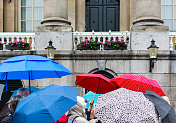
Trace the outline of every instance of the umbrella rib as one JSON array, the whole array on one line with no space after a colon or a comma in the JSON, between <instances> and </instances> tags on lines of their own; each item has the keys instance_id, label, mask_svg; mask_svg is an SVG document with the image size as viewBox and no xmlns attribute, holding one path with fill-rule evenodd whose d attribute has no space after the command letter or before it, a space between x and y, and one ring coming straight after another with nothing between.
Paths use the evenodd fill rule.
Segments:
<instances>
[{"instance_id":1,"label":"umbrella rib","mask_svg":"<svg viewBox=\"0 0 176 123\"><path fill-rule=\"evenodd\" d=\"M60 78L62 77L55 71L55 72L59 77Z\"/></svg>"},{"instance_id":2,"label":"umbrella rib","mask_svg":"<svg viewBox=\"0 0 176 123\"><path fill-rule=\"evenodd\" d=\"M2 80L3 80L4 77L6 72L4 72L1 76Z\"/></svg>"}]
</instances>

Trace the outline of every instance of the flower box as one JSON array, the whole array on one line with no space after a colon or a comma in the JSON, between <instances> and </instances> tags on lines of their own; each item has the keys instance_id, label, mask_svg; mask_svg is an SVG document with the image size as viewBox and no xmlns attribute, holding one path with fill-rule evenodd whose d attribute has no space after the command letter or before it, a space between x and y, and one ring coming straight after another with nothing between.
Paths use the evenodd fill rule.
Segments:
<instances>
[{"instance_id":1,"label":"flower box","mask_svg":"<svg viewBox=\"0 0 176 123\"><path fill-rule=\"evenodd\" d=\"M6 49L11 50L30 50L30 46L21 47L14 45L16 46L6 45Z\"/></svg>"},{"instance_id":2,"label":"flower box","mask_svg":"<svg viewBox=\"0 0 176 123\"><path fill-rule=\"evenodd\" d=\"M29 41L23 40L14 40L16 41L11 41L7 44L9 45L6 45L6 49L11 50L30 50L30 45Z\"/></svg>"},{"instance_id":3,"label":"flower box","mask_svg":"<svg viewBox=\"0 0 176 123\"><path fill-rule=\"evenodd\" d=\"M89 47L80 47L80 45L78 45L77 48L77 50L100 50L100 46L99 45L93 48Z\"/></svg>"},{"instance_id":4,"label":"flower box","mask_svg":"<svg viewBox=\"0 0 176 123\"><path fill-rule=\"evenodd\" d=\"M127 49L127 45L126 41L122 38L122 39L117 38L117 40L106 40L104 44L103 43L104 47L104 50L126 50Z\"/></svg>"},{"instance_id":5,"label":"flower box","mask_svg":"<svg viewBox=\"0 0 176 123\"><path fill-rule=\"evenodd\" d=\"M109 46L105 45L104 48L104 50L117 50L117 49L111 46Z\"/></svg>"}]
</instances>

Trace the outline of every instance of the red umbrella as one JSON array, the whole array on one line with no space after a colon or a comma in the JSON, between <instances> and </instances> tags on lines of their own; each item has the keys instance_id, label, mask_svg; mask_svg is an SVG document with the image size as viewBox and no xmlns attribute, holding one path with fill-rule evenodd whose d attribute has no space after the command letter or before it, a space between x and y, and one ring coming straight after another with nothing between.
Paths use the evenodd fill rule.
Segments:
<instances>
[{"instance_id":1,"label":"red umbrella","mask_svg":"<svg viewBox=\"0 0 176 123\"><path fill-rule=\"evenodd\" d=\"M145 93L147 91L145 90L153 91L159 95L162 96L166 96L162 89L159 85L157 81L155 80L153 80L149 78L145 77L141 75L138 75L130 74L127 73L116 77L112 79L111 78L111 82L115 83L114 84L127 89L134 91L141 92Z\"/></svg>"},{"instance_id":2,"label":"red umbrella","mask_svg":"<svg viewBox=\"0 0 176 123\"><path fill-rule=\"evenodd\" d=\"M90 91L91 91L97 94L104 94L111 91L115 90L116 88L111 81L111 80L100 74L96 74L82 73L84 74L80 74L76 76L76 85L78 85L89 90Z\"/></svg>"}]
</instances>

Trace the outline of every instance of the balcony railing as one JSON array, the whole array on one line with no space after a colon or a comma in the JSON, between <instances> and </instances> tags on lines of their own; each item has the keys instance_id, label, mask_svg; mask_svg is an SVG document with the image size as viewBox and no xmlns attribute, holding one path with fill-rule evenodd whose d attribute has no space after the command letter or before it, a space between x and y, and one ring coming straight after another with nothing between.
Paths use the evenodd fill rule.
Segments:
<instances>
[{"instance_id":1,"label":"balcony railing","mask_svg":"<svg viewBox=\"0 0 176 123\"><path fill-rule=\"evenodd\" d=\"M171 51L176 49L176 41L175 43L176 37L176 32L169 32L169 47Z\"/></svg>"},{"instance_id":2,"label":"balcony railing","mask_svg":"<svg viewBox=\"0 0 176 123\"><path fill-rule=\"evenodd\" d=\"M77 44L79 44L81 40L90 39L97 39L98 41L102 41L103 43L107 40L114 40L118 37L119 39L123 38L123 39L127 40L128 47L126 48L130 50L130 32L110 32L112 31L106 32L97 32L91 31L93 32L73 32L73 41L74 47L73 45L74 50L77 50ZM3 50L7 50L6 47L6 45L10 42L8 41L21 40L25 40L30 42L31 46L30 50L35 50L35 33L28 33L10 32L3 32L1 33L0 34L0 42L1 40L4 45L3 48ZM170 50L175 50L176 48L176 32L169 32L169 45ZM104 50L104 47L100 47L100 50Z\"/></svg>"},{"instance_id":3,"label":"balcony railing","mask_svg":"<svg viewBox=\"0 0 176 123\"><path fill-rule=\"evenodd\" d=\"M31 46L30 50L35 50L35 40L34 36L35 38L35 33L26 33L12 32L2 32L4 33L0 33L0 41L2 41L3 45L3 50L7 50L6 47L7 44L8 46L9 41L21 40L25 40L30 42Z\"/></svg>"},{"instance_id":4,"label":"balcony railing","mask_svg":"<svg viewBox=\"0 0 176 123\"><path fill-rule=\"evenodd\" d=\"M87 40L93 39L97 39L95 40L100 41L104 43L105 43L106 40L114 40L118 38L118 39L122 39L123 38L125 42L126 40L127 45L127 49L130 50L130 32L110 32L112 31L106 32L97 32L91 31L93 32L73 32L73 38L74 50L77 50L77 46L81 41L85 41L85 39L89 39ZM100 50L104 50L104 47L102 46L100 46Z\"/></svg>"}]
</instances>

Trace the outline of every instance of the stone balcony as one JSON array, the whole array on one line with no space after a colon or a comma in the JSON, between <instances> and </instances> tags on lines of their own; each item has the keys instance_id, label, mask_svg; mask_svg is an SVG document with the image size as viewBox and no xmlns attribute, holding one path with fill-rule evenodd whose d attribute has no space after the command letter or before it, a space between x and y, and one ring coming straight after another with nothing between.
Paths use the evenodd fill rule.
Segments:
<instances>
[{"instance_id":1,"label":"stone balcony","mask_svg":"<svg viewBox=\"0 0 176 123\"><path fill-rule=\"evenodd\" d=\"M77 50L77 44L78 44L86 39L90 40L91 39L96 39L98 41L102 41L103 43L107 40L114 40L118 38L120 39L124 38L123 39L128 42L127 43L128 45L127 50L131 50L131 45L130 43L131 39L130 34L131 36L131 32L110 32L112 31L106 32L97 32L91 31L93 32L72 32L72 38L68 38L71 39L72 39L72 45L73 45L71 50ZM30 50L34 51L39 49L36 46L37 39L36 37L37 33L29 33L11 32L2 32L4 33L0 33L0 41L2 41L3 45L3 50L9 50L6 47L6 46L10 41L19 40L24 40L29 41L31 45ZM175 50L175 49L176 41L175 43L176 36L176 32L169 32L169 47L170 51ZM105 50L104 47L105 46L100 46L100 49L97 50ZM60 48L59 50L61 50Z\"/></svg>"}]
</instances>

